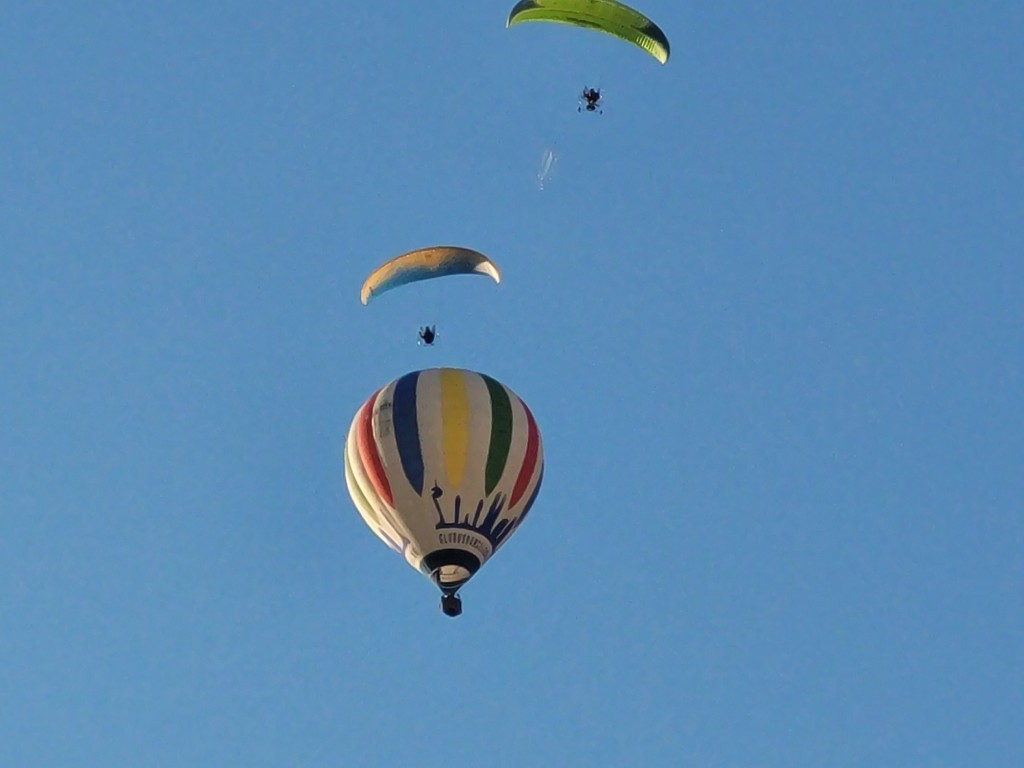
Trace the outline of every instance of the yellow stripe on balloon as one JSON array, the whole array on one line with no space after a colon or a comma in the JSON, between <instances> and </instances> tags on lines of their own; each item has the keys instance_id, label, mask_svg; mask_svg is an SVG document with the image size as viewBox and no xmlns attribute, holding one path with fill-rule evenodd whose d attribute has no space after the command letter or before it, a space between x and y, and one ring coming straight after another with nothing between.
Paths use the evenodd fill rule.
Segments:
<instances>
[{"instance_id":1,"label":"yellow stripe on balloon","mask_svg":"<svg viewBox=\"0 0 1024 768\"><path fill-rule=\"evenodd\" d=\"M449 369L440 369L440 383L442 407L441 414L443 437L443 451L446 474L450 485L457 486L461 484L468 454L469 432L469 399L465 381L461 371Z\"/></svg>"}]
</instances>

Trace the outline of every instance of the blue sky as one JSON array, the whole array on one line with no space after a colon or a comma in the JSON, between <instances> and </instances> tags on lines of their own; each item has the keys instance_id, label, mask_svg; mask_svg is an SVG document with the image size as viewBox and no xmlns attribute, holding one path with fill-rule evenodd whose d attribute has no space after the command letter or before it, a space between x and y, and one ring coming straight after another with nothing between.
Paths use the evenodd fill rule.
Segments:
<instances>
[{"instance_id":1,"label":"blue sky","mask_svg":"<svg viewBox=\"0 0 1024 768\"><path fill-rule=\"evenodd\" d=\"M1024 8L1018 3L704 4L647 0L643 6L674 45L666 67L615 39L550 24L504 28L505 4L315 3L13 4L0 27L0 653L0 764L13 766L644 765L1013 766L1024 764L1024 309L1024 106ZM442 364L497 376L531 405L545 440L546 482L527 524L463 591L465 615L446 620L431 585L373 538L346 497L340 453L351 415L372 390L410 370ZM401 251L443 242L485 251L502 267L503 283L458 278L409 286L361 307L357 290L370 268ZM576 114L577 91L597 82L607 95L604 115ZM557 172L542 192L534 179L544 150L558 151ZM417 347L416 329L436 322L439 345Z\"/></svg>"}]
</instances>

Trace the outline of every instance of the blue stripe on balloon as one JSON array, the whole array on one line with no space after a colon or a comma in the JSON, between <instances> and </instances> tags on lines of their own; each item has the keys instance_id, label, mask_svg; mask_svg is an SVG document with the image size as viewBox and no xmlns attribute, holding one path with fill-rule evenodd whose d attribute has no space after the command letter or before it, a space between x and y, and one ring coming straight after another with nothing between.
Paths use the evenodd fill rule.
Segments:
<instances>
[{"instance_id":1,"label":"blue stripe on balloon","mask_svg":"<svg viewBox=\"0 0 1024 768\"><path fill-rule=\"evenodd\" d=\"M543 480L544 472L544 468L542 464L537 482L537 483L528 501L524 506L519 518L517 525L522 523L525 518L532 507L539 493Z\"/></svg>"},{"instance_id":2,"label":"blue stripe on balloon","mask_svg":"<svg viewBox=\"0 0 1024 768\"><path fill-rule=\"evenodd\" d=\"M408 481L418 495L422 495L424 482L424 466L418 429L416 394L419 371L404 375L396 382L393 397L393 421L397 447L403 470Z\"/></svg>"}]
</instances>

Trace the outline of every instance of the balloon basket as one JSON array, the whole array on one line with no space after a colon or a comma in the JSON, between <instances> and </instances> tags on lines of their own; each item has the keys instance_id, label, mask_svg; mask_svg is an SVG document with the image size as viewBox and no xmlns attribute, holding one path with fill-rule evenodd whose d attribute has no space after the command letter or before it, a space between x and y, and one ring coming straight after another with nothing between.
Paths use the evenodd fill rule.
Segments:
<instances>
[{"instance_id":1,"label":"balloon basket","mask_svg":"<svg viewBox=\"0 0 1024 768\"><path fill-rule=\"evenodd\" d=\"M444 594L441 599L441 609L446 616L453 617L459 616L462 612L462 604L461 600L457 595L451 594Z\"/></svg>"}]
</instances>

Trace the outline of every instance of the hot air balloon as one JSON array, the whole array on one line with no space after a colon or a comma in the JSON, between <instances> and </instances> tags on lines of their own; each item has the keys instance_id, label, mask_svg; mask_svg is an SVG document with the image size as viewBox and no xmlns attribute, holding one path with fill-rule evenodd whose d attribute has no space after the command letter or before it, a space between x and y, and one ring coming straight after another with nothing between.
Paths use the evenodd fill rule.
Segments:
<instances>
[{"instance_id":1,"label":"hot air balloon","mask_svg":"<svg viewBox=\"0 0 1024 768\"><path fill-rule=\"evenodd\" d=\"M361 302L365 305L375 296L399 286L418 281L458 274L478 274L491 277L496 283L500 282L500 273L496 264L483 254L471 249L455 246L435 246L410 251L389 260L374 270L363 283L360 294Z\"/></svg>"},{"instance_id":2,"label":"hot air balloon","mask_svg":"<svg viewBox=\"0 0 1024 768\"><path fill-rule=\"evenodd\" d=\"M511 389L485 374L450 367L410 372L379 389L359 409L348 431L344 458L346 482L351 497L364 522L385 544L404 557L408 564L430 578L442 593L441 608L447 616L461 614L459 590L522 524L538 494L543 472L543 451L540 433L529 409Z\"/></svg>"},{"instance_id":3,"label":"hot air balloon","mask_svg":"<svg viewBox=\"0 0 1024 768\"><path fill-rule=\"evenodd\" d=\"M507 20L507 28L525 21L542 21L567 24L596 30L619 38L641 48L664 65L670 56L669 42L665 34L655 23L638 11L615 0L521 0L512 9Z\"/></svg>"}]
</instances>

